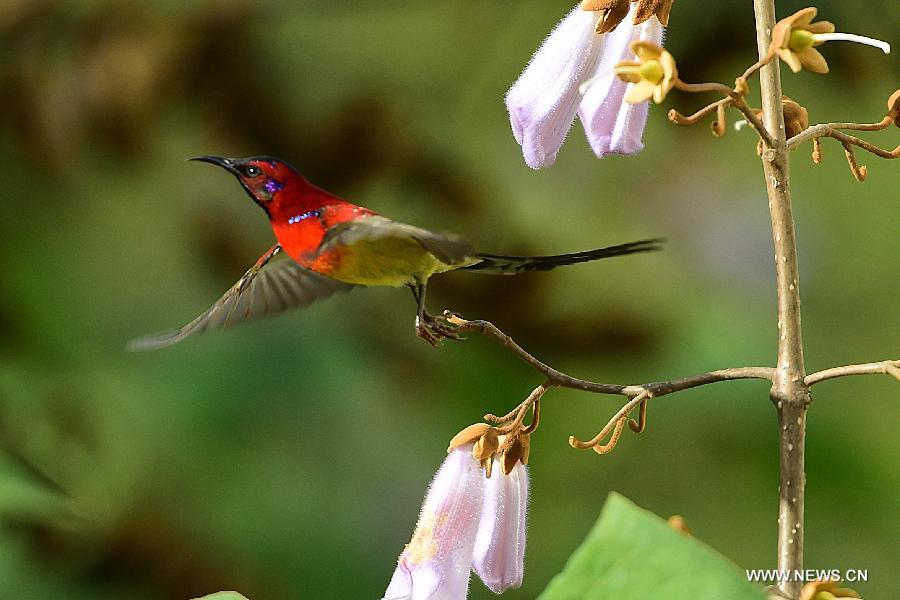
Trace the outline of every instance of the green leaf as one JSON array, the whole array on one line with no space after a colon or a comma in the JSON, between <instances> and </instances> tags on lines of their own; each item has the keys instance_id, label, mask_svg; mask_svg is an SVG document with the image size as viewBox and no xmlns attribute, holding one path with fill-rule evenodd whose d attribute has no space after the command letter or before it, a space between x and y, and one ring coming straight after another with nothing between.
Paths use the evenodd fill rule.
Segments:
<instances>
[{"instance_id":1,"label":"green leaf","mask_svg":"<svg viewBox=\"0 0 900 600\"><path fill-rule=\"evenodd\" d=\"M580 547L570 557L563 571L551 581L539 600L595 599L640 600L654 599L717 600L762 600L766 597L761 589L747 582L745 574L732 563L704 544L669 527L667 523L655 515L638 507L620 495L611 492L596 524Z\"/></svg>"}]
</instances>

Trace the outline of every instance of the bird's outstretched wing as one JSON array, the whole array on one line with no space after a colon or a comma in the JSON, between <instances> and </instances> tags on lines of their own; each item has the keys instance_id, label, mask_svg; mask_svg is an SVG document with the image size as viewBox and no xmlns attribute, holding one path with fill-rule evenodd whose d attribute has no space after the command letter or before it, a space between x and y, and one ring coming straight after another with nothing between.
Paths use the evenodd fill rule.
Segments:
<instances>
[{"instance_id":1,"label":"bird's outstretched wing","mask_svg":"<svg viewBox=\"0 0 900 600\"><path fill-rule=\"evenodd\" d=\"M320 254L339 246L349 246L361 241L375 241L391 237L412 239L442 262L453 265L465 262L475 256L474 250L469 242L456 234L436 233L414 226L397 222L379 215L373 215L359 218L333 226L328 230L319 247Z\"/></svg>"},{"instance_id":2,"label":"bird's outstretched wing","mask_svg":"<svg viewBox=\"0 0 900 600\"><path fill-rule=\"evenodd\" d=\"M276 244L260 257L258 261L209 309L181 328L132 340L127 345L128 351L140 351L157 349L177 343L189 335L213 329L227 329L233 325L308 305L342 291L347 291L356 286L325 277L300 266L283 252L280 245Z\"/></svg>"}]
</instances>

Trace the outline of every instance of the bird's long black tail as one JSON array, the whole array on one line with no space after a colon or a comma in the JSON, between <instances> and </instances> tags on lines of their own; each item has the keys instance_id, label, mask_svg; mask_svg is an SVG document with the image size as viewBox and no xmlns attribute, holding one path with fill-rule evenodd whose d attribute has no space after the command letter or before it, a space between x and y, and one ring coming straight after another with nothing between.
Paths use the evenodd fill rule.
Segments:
<instances>
[{"instance_id":1,"label":"bird's long black tail","mask_svg":"<svg viewBox=\"0 0 900 600\"><path fill-rule=\"evenodd\" d=\"M481 254L477 255L482 261L464 268L480 273L496 275L513 275L525 272L550 270L560 266L637 253L662 250L663 239L650 239L576 253L548 256L536 256L528 257Z\"/></svg>"}]
</instances>

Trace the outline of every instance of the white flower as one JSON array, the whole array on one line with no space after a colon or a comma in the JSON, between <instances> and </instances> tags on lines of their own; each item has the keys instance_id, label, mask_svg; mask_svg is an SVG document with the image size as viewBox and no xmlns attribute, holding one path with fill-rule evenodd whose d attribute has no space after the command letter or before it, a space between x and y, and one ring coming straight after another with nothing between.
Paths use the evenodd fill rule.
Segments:
<instances>
[{"instance_id":1,"label":"white flower","mask_svg":"<svg viewBox=\"0 0 900 600\"><path fill-rule=\"evenodd\" d=\"M514 135L521 146L526 163L534 169L552 165L573 121L581 99L579 85L592 77L600 54L602 37L594 32L601 13L585 11L576 6L557 26L546 39L529 64L507 94L506 103Z\"/></svg>"},{"instance_id":2,"label":"white flower","mask_svg":"<svg viewBox=\"0 0 900 600\"><path fill-rule=\"evenodd\" d=\"M526 520L529 483L527 469L521 462L517 462L508 475L503 475L499 458L494 457L494 476L485 482L484 506L474 548L473 568L488 588L499 595L508 589L521 586L524 574L524 559L526 536Z\"/></svg>"},{"instance_id":3,"label":"white flower","mask_svg":"<svg viewBox=\"0 0 900 600\"><path fill-rule=\"evenodd\" d=\"M643 149L642 136L648 113L648 101L632 104L624 101L626 94L635 85L622 80L614 74L614 66L621 61L633 59L635 55L630 47L631 41L642 40L662 45L664 30L657 18L652 17L640 25L630 26L628 17L619 27L607 34L603 54L597 68L597 75L588 84L578 110L578 115L594 153L600 158L608 154L635 154Z\"/></svg>"},{"instance_id":4,"label":"white flower","mask_svg":"<svg viewBox=\"0 0 900 600\"><path fill-rule=\"evenodd\" d=\"M473 442L450 451L429 488L412 539L401 554L383 600L462 600L467 595L470 572L474 569L488 587L496 593L521 585L523 574L528 483L527 468L518 462L506 476L498 466L491 478L486 478L481 465L473 456ZM500 461L499 455L491 460Z\"/></svg>"},{"instance_id":5,"label":"white flower","mask_svg":"<svg viewBox=\"0 0 900 600\"><path fill-rule=\"evenodd\" d=\"M466 598L474 544L483 505L484 475L478 463L472 456L472 444L451 451L436 474L425 498L417 525L410 542L399 557L398 564L384 596L385 600L403 599L418 600L452 600Z\"/></svg>"},{"instance_id":6,"label":"white flower","mask_svg":"<svg viewBox=\"0 0 900 600\"><path fill-rule=\"evenodd\" d=\"M639 25L632 25L638 5L632 5L627 17L609 33L598 35L595 31L602 12L575 8L563 19L545 40L519 78L507 93L506 104L515 138L521 146L526 163L535 169L552 165L577 112L580 117L593 150L600 157L610 153L634 153L642 150L641 137L646 119L647 103L623 106L622 100L628 84L616 80L612 69L619 61L634 56L629 47L631 41L643 39L661 43L663 27L655 15Z\"/></svg>"}]
</instances>

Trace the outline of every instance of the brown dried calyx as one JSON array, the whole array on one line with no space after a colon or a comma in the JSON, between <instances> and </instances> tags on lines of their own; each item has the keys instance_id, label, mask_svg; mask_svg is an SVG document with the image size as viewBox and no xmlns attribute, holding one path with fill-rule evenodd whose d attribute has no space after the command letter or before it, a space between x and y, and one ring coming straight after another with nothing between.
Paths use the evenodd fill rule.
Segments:
<instances>
[{"instance_id":1,"label":"brown dried calyx","mask_svg":"<svg viewBox=\"0 0 900 600\"><path fill-rule=\"evenodd\" d=\"M604 34L613 30L622 22L629 12L630 6L630 0L584 0L580 5L582 10L589 11L605 11L596 28L596 34Z\"/></svg>"},{"instance_id":2,"label":"brown dried calyx","mask_svg":"<svg viewBox=\"0 0 900 600\"><path fill-rule=\"evenodd\" d=\"M655 15L663 26L668 26L669 18L672 6L674 0L641 0L638 5L634 22L636 25L644 22Z\"/></svg>"},{"instance_id":3,"label":"brown dried calyx","mask_svg":"<svg viewBox=\"0 0 900 600\"><path fill-rule=\"evenodd\" d=\"M499 429L484 423L477 423L467 427L453 437L448 448L448 452L465 445L474 442L472 454L484 470L486 477L491 478L494 459L498 457L502 472L505 476L510 473L517 462L527 464L530 451L530 433L521 428L517 433L502 434Z\"/></svg>"},{"instance_id":4,"label":"brown dried calyx","mask_svg":"<svg viewBox=\"0 0 900 600\"><path fill-rule=\"evenodd\" d=\"M783 111L783 115L785 126L785 137L789 139L805 130L809 127L809 118L807 109L795 101L786 96L782 96ZM758 117L762 117L762 109L754 109L753 111Z\"/></svg>"},{"instance_id":5,"label":"brown dried calyx","mask_svg":"<svg viewBox=\"0 0 900 600\"><path fill-rule=\"evenodd\" d=\"M809 127L809 118L807 109L798 103L785 96L783 98L783 113L785 125L785 134L788 139L800 133Z\"/></svg>"},{"instance_id":6,"label":"brown dried calyx","mask_svg":"<svg viewBox=\"0 0 900 600\"><path fill-rule=\"evenodd\" d=\"M888 111L888 115L893 116L894 124L898 127L900 127L900 89L898 89L890 96L887 102Z\"/></svg>"},{"instance_id":7,"label":"brown dried calyx","mask_svg":"<svg viewBox=\"0 0 900 600\"><path fill-rule=\"evenodd\" d=\"M615 29L625 18L628 14L632 0L583 0L580 6L583 11L606 11L597 26L596 33L601 34L607 33ZM673 0L636 0L638 3L633 24L637 26L655 15L664 27L668 25Z\"/></svg>"}]
</instances>

